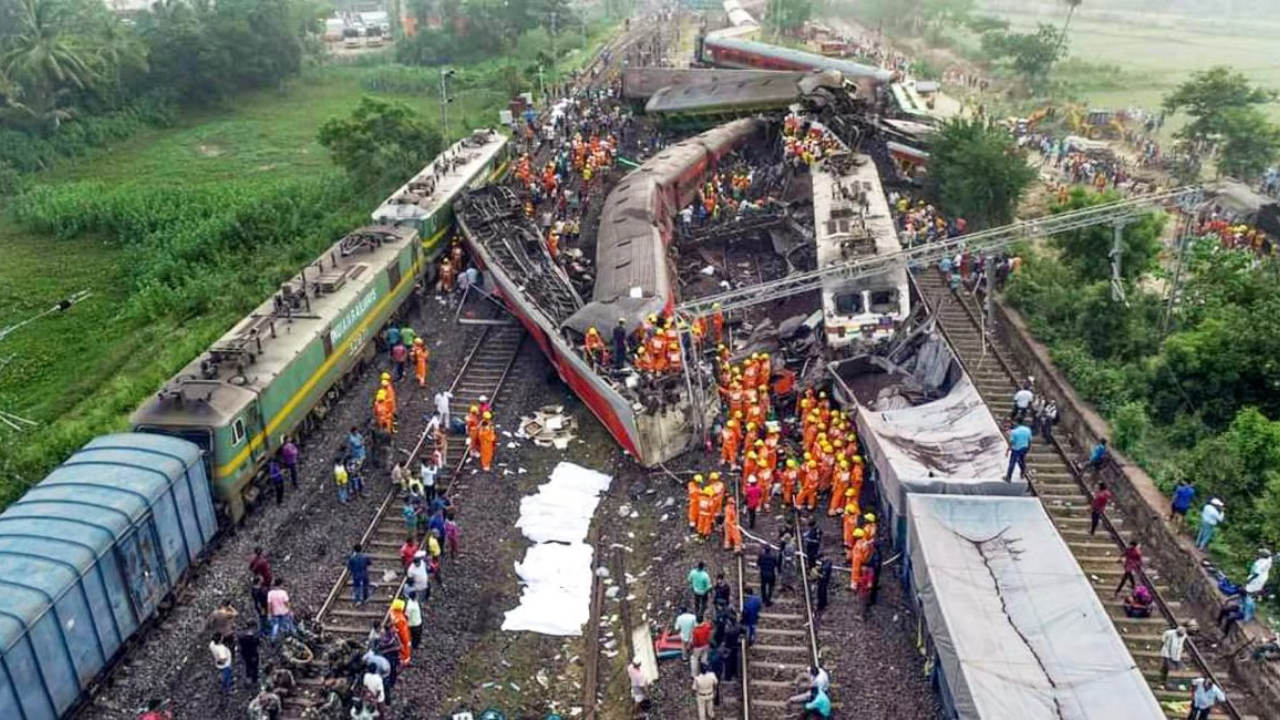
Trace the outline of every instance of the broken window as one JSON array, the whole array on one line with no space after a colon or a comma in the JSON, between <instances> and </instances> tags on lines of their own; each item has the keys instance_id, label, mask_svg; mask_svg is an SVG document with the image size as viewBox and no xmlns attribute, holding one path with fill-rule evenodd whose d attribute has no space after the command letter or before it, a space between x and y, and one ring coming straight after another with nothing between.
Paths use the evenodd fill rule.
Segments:
<instances>
[{"instance_id":1,"label":"broken window","mask_svg":"<svg viewBox=\"0 0 1280 720\"><path fill-rule=\"evenodd\" d=\"M843 316L862 314L864 310L863 294L859 291L843 294L835 295L836 313Z\"/></svg>"},{"instance_id":2,"label":"broken window","mask_svg":"<svg viewBox=\"0 0 1280 720\"><path fill-rule=\"evenodd\" d=\"M890 289L886 290L879 290L870 292L870 300L871 312L883 314L895 313L899 311L898 294L896 290Z\"/></svg>"}]
</instances>

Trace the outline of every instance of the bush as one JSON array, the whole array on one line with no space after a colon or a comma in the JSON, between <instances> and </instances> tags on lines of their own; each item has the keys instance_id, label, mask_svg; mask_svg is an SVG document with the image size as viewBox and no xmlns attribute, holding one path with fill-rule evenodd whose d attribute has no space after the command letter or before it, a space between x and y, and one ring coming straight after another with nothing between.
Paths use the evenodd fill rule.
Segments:
<instances>
[{"instance_id":1,"label":"bush","mask_svg":"<svg viewBox=\"0 0 1280 720\"><path fill-rule=\"evenodd\" d=\"M20 174L16 168L4 161L0 159L0 198L12 197L20 194L22 187L22 179Z\"/></svg>"},{"instance_id":2,"label":"bush","mask_svg":"<svg viewBox=\"0 0 1280 720\"><path fill-rule=\"evenodd\" d=\"M0 162L22 173L31 173L47 169L64 159L80 157L94 149L102 148L130 137L147 129L170 126L176 121L176 110L172 103L157 95L140 100L119 110L101 115L86 115L64 122L55 133L46 137L26 131L0 128Z\"/></svg>"}]
</instances>

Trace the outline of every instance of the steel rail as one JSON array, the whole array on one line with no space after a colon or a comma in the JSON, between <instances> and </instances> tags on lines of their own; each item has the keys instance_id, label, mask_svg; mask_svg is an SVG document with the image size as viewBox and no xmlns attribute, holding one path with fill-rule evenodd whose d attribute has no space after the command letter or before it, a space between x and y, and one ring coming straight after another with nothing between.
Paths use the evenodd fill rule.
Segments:
<instances>
[{"instance_id":1,"label":"steel rail","mask_svg":"<svg viewBox=\"0 0 1280 720\"><path fill-rule=\"evenodd\" d=\"M1054 436L1052 446L1068 468L1074 480L1091 503L1094 497L1093 491L1089 489L1087 480L1070 456L1060 437ZM1157 589L1155 583L1148 575L1144 564L1140 574L1145 585L1151 592L1156 605L1170 628L1179 626L1178 620L1161 593ZM1222 686L1193 640L1188 636L1185 646L1199 670L1217 685ZM1018 375L1000 349L993 343L987 342L984 334L982 341L1014 384L1018 381ZM1103 512L1102 523L1118 549L1123 551L1127 545L1125 540L1108 515ZM983 327L973 308L953 291L947 291L957 302L981 336ZM1233 720L1241 720L1244 716L1228 696L1222 705ZM1028 485L1037 496L1032 479L1027 478Z\"/></svg>"},{"instance_id":2,"label":"steel rail","mask_svg":"<svg viewBox=\"0 0 1280 720\"><path fill-rule=\"evenodd\" d=\"M491 327L486 329L470 350L463 366L450 385L449 392L454 392L463 381L489 336L496 329ZM392 486L361 538L361 544L365 546L377 529L399 492L399 488ZM349 578L349 570L344 567L339 577L316 616L317 621L322 622ZM465 450L451 472L444 493L451 496L453 486L468 458L470 452ZM424 429L405 463L408 472L412 472L413 461L418 457L430 433L429 429ZM515 350L496 383L493 397L496 399L497 393L502 387L518 355L521 342L517 342ZM395 594L399 595L407 578L402 578Z\"/></svg>"}]
</instances>

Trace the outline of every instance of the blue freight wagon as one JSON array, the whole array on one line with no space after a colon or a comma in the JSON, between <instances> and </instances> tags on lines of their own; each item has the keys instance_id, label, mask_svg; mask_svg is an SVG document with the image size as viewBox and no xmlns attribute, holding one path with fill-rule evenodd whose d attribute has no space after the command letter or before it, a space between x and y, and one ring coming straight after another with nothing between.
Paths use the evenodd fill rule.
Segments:
<instances>
[{"instance_id":1,"label":"blue freight wagon","mask_svg":"<svg viewBox=\"0 0 1280 720\"><path fill-rule=\"evenodd\" d=\"M185 440L155 434L116 434L95 438L0 515L0 718L7 720L55 720L72 708L126 642L150 618L218 531L210 489L199 447Z\"/></svg>"}]
</instances>

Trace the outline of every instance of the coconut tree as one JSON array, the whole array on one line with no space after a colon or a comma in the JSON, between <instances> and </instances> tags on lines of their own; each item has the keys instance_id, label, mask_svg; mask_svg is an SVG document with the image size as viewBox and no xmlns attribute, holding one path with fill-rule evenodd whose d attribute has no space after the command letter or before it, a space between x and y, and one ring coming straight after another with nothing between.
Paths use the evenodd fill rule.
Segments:
<instances>
[{"instance_id":1,"label":"coconut tree","mask_svg":"<svg viewBox=\"0 0 1280 720\"><path fill-rule=\"evenodd\" d=\"M1068 7L1068 12L1065 19L1055 53L1055 58L1061 55L1063 46L1067 39L1070 26L1074 15L1079 6L1082 4L1083 0L1065 0Z\"/></svg>"},{"instance_id":2,"label":"coconut tree","mask_svg":"<svg viewBox=\"0 0 1280 720\"><path fill-rule=\"evenodd\" d=\"M67 5L53 0L20 0L17 10L16 26L0 52L0 71L20 87L25 100L29 106L51 108L55 104L57 95L64 90L86 90L98 79L97 57L71 29L74 19Z\"/></svg>"}]
</instances>

